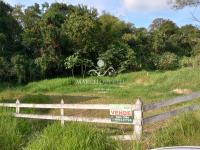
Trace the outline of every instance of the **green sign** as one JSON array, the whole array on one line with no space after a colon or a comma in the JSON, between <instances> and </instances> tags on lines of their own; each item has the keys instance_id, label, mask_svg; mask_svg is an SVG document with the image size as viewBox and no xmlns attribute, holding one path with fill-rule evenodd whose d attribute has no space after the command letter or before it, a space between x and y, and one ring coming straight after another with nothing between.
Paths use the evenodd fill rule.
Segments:
<instances>
[{"instance_id":1,"label":"green sign","mask_svg":"<svg viewBox=\"0 0 200 150\"><path fill-rule=\"evenodd\" d=\"M113 107L112 105L110 109L111 121L113 122L128 123L132 123L133 121L133 113L131 108L126 106L127 105L113 105Z\"/></svg>"},{"instance_id":2,"label":"green sign","mask_svg":"<svg viewBox=\"0 0 200 150\"><path fill-rule=\"evenodd\" d=\"M111 121L114 122L118 122L129 123L133 123L133 117L125 116L111 116Z\"/></svg>"}]
</instances>

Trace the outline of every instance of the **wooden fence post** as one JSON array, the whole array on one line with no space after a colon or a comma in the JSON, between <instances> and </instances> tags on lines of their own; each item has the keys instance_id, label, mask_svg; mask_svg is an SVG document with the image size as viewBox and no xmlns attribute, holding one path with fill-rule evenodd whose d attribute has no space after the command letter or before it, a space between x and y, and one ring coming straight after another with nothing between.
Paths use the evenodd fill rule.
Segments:
<instances>
[{"instance_id":1,"label":"wooden fence post","mask_svg":"<svg viewBox=\"0 0 200 150\"><path fill-rule=\"evenodd\" d=\"M63 106L64 104L64 100L62 98L61 103L61 107L60 111L61 115L61 125L64 126L64 119L63 118L64 114L64 110Z\"/></svg>"},{"instance_id":2,"label":"wooden fence post","mask_svg":"<svg viewBox=\"0 0 200 150\"><path fill-rule=\"evenodd\" d=\"M138 98L135 104L134 117L135 122L134 127L134 138L139 141L141 139L143 127L142 126L143 113L142 111L143 105L141 100L139 99L141 98Z\"/></svg>"},{"instance_id":3,"label":"wooden fence post","mask_svg":"<svg viewBox=\"0 0 200 150\"><path fill-rule=\"evenodd\" d=\"M16 114L19 114L20 113L20 109L19 104L20 106L20 102L17 98L16 103Z\"/></svg>"}]
</instances>

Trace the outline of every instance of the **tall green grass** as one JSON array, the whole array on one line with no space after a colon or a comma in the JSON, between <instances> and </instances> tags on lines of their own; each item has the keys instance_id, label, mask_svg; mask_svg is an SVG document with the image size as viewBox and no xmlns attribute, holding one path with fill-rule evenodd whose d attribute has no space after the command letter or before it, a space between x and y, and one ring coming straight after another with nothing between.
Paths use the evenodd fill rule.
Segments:
<instances>
[{"instance_id":1,"label":"tall green grass","mask_svg":"<svg viewBox=\"0 0 200 150\"><path fill-rule=\"evenodd\" d=\"M73 94L79 93L92 94L96 94L100 95L97 89L104 89L108 92L102 95L110 97L111 101L109 102L113 102L113 99L121 99L128 103L132 102L136 97L141 97L145 103L149 103L172 97L176 97L178 95L172 91L177 88L182 89L189 89L193 91L199 91L200 89L199 82L200 84L200 69L194 68L196 69L190 68L184 68L177 70L173 71L157 72L149 72L145 71L135 72L124 74L120 74L114 77L88 77L84 79L80 78L59 78L34 82L28 84L24 86L18 86L15 88L4 88L0 94L0 100L3 96L3 98L13 99L11 98L23 96L27 94L31 95L36 94ZM111 83L94 84L90 84L91 83L97 81L102 81L102 82L106 81L110 81ZM88 80L89 84L82 82L84 80ZM121 82L116 84L115 82Z\"/></svg>"},{"instance_id":2,"label":"tall green grass","mask_svg":"<svg viewBox=\"0 0 200 150\"><path fill-rule=\"evenodd\" d=\"M72 123L68 123L63 127L58 123L51 124L51 123L45 121L41 122L41 121L18 119L11 116L11 110L4 109L0 109L0 150L41 150L100 150L116 150L121 149L120 145L115 141L110 138L108 134L102 130L96 128L90 125L86 124Z\"/></svg>"},{"instance_id":3,"label":"tall green grass","mask_svg":"<svg viewBox=\"0 0 200 150\"><path fill-rule=\"evenodd\" d=\"M199 146L200 144L200 111L191 113L193 112L183 114L168 121L166 126L165 126L159 130L158 130L145 138L140 142L134 142L133 146L135 150L144 150L149 149L162 147L177 146Z\"/></svg>"},{"instance_id":4,"label":"tall green grass","mask_svg":"<svg viewBox=\"0 0 200 150\"><path fill-rule=\"evenodd\" d=\"M188 113L176 118L169 122L168 126L167 127L162 129L159 131L152 137L152 141L154 141L154 143L153 147L175 146L187 145L189 146L191 145L196 146L200 145L200 116L195 115L195 113Z\"/></svg>"},{"instance_id":5,"label":"tall green grass","mask_svg":"<svg viewBox=\"0 0 200 150\"><path fill-rule=\"evenodd\" d=\"M85 93L89 95L93 95L97 93L93 90L96 88L100 88L109 89L108 93L104 95L98 94L97 97L104 97L108 103L132 103L136 97L141 97L144 103L150 103L164 99L177 96L172 90L177 88L184 89L189 89L193 91L199 91L200 89L199 82L200 84L200 69L184 68L179 70L162 72L151 72L143 71L124 74L121 74L115 77L102 77L104 78L91 77L85 78L91 82L95 80L101 80L102 82L107 80L114 81L122 81L122 84L111 84L107 83L99 84L80 84L81 78L62 78L33 82L23 86L9 87L5 84L0 83L0 101L3 96L5 103L8 100L15 101L17 96L22 102L29 103L49 103L56 102L57 97L51 97L54 93L62 95L63 94L75 94ZM41 150L46 150L46 147L50 149L63 149L63 147L70 149L78 149L79 147L87 149L86 147L80 147L83 145L87 145L88 149L98 148L101 149L120 149L120 147L108 137L106 133L92 128L94 127L80 124L67 123L65 127L61 128L57 123L51 127L49 122L45 121L26 120L13 118L8 114L0 112L0 150L21 149L25 148L27 150L38 150L41 146ZM135 150L140 150L157 147L179 145L200 145L200 112L197 112L174 119L168 123L166 128L163 128L144 140L140 143L135 143L133 146ZM21 111L29 112L25 108ZM194 104L199 103L198 98ZM100 103L97 98L96 102ZM39 134L39 138L35 136ZM58 146L62 144L62 148ZM124 147L128 149L125 144ZM83 99L81 96L80 101Z\"/></svg>"},{"instance_id":6,"label":"tall green grass","mask_svg":"<svg viewBox=\"0 0 200 150\"><path fill-rule=\"evenodd\" d=\"M108 137L108 136L105 132L98 130L91 126L86 124L70 123L67 124L63 127L61 127L60 123L56 123L52 125L47 127L41 134L41 135L32 140L29 144L25 149L26 150L114 150L121 149L119 145L114 141Z\"/></svg>"},{"instance_id":7,"label":"tall green grass","mask_svg":"<svg viewBox=\"0 0 200 150\"><path fill-rule=\"evenodd\" d=\"M46 121L34 120L22 119L16 118L12 116L12 109L5 109L0 108L0 150L21 150L25 147L29 140L30 140L36 136L34 135L36 135L48 125L46 124L50 124L50 122Z\"/></svg>"},{"instance_id":8,"label":"tall green grass","mask_svg":"<svg viewBox=\"0 0 200 150\"><path fill-rule=\"evenodd\" d=\"M19 149L22 141L22 136L18 128L17 127L17 120L11 116L11 114L5 109L0 109L0 149L3 150L15 150Z\"/></svg>"}]
</instances>

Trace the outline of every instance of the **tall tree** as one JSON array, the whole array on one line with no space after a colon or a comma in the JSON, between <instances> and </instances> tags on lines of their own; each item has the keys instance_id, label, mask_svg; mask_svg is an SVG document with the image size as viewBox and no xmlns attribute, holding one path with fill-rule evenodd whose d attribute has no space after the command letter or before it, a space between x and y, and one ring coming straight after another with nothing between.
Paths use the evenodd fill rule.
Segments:
<instances>
[{"instance_id":1,"label":"tall tree","mask_svg":"<svg viewBox=\"0 0 200 150\"><path fill-rule=\"evenodd\" d=\"M16 55L11 58L12 66L13 66L12 69L12 74L17 77L17 81L20 85L21 83L26 81L26 67L28 63L27 61L28 59L23 55Z\"/></svg>"},{"instance_id":2,"label":"tall tree","mask_svg":"<svg viewBox=\"0 0 200 150\"><path fill-rule=\"evenodd\" d=\"M105 13L99 17L99 19L101 26L101 33L99 37L99 40L101 44L103 50L107 49L110 44L115 42L121 40L122 36L126 33L132 33L135 28L132 23L125 23L124 21L118 20L120 19L107 13Z\"/></svg>"},{"instance_id":3,"label":"tall tree","mask_svg":"<svg viewBox=\"0 0 200 150\"><path fill-rule=\"evenodd\" d=\"M95 60L97 57L99 44L97 39L99 30L99 25L98 20L97 13L96 9L89 9L85 6L76 6L78 7L74 7L74 9L67 17L62 27L62 30L65 37L69 40L70 44L70 48L73 52L74 53L78 52L82 58Z\"/></svg>"},{"instance_id":4,"label":"tall tree","mask_svg":"<svg viewBox=\"0 0 200 150\"><path fill-rule=\"evenodd\" d=\"M26 49L29 56L30 57L35 58L33 57L38 56L40 47L41 47L42 43L40 28L39 23L41 19L42 13L39 4L35 4L32 6L27 7L24 11L20 10L20 8L19 7L15 8L17 9L16 12L18 11L18 18L23 26L24 31L22 34L22 42Z\"/></svg>"},{"instance_id":5,"label":"tall tree","mask_svg":"<svg viewBox=\"0 0 200 150\"><path fill-rule=\"evenodd\" d=\"M7 4L2 1L0 1L0 45L0 56L9 57L14 53L22 47L20 47L21 43L21 39L20 35L21 31L22 31L20 26L17 21L12 15L13 8L8 4Z\"/></svg>"},{"instance_id":6,"label":"tall tree","mask_svg":"<svg viewBox=\"0 0 200 150\"><path fill-rule=\"evenodd\" d=\"M172 43L171 42L170 38L177 33L178 29L177 25L173 22L171 21L167 21L161 25L160 28L152 33L152 47L154 51L154 52L158 53L162 53L168 51L172 51L170 52L176 51L176 50Z\"/></svg>"},{"instance_id":7,"label":"tall tree","mask_svg":"<svg viewBox=\"0 0 200 150\"><path fill-rule=\"evenodd\" d=\"M182 35L178 36L182 39L180 40L181 48L184 52L185 50L185 54L186 56L197 55L199 53L199 49L198 51L197 47L200 43L200 30L198 28L191 25L186 25L180 28L180 34Z\"/></svg>"},{"instance_id":8,"label":"tall tree","mask_svg":"<svg viewBox=\"0 0 200 150\"><path fill-rule=\"evenodd\" d=\"M170 0L171 5L172 3L173 8L178 9L182 9L186 7L196 7L200 5L200 0ZM200 18L196 17L193 13L192 15L193 19L198 22L200 22Z\"/></svg>"},{"instance_id":9,"label":"tall tree","mask_svg":"<svg viewBox=\"0 0 200 150\"><path fill-rule=\"evenodd\" d=\"M67 50L67 47L63 47L63 44L61 35L62 31L61 32L61 27L65 20L68 13L68 7L66 4L58 3L54 3L45 11L40 20L39 25L41 36L42 42L41 46L39 50L39 57L38 57L36 62L39 67L44 71L41 71L47 75L52 76L55 74L57 74L63 70L64 70L64 59L63 55L64 49ZM43 65L45 66L40 66Z\"/></svg>"},{"instance_id":10,"label":"tall tree","mask_svg":"<svg viewBox=\"0 0 200 150\"><path fill-rule=\"evenodd\" d=\"M21 45L21 37L20 35L22 31L22 29L20 25L17 21L12 15L13 9L10 5L0 0L0 80L10 80L12 70L10 61L12 56L13 55L17 53L21 53L23 52L23 48Z\"/></svg>"},{"instance_id":11,"label":"tall tree","mask_svg":"<svg viewBox=\"0 0 200 150\"><path fill-rule=\"evenodd\" d=\"M162 18L157 18L153 20L149 27L149 29L151 32L156 30L160 28L162 24L168 21L170 21Z\"/></svg>"},{"instance_id":12,"label":"tall tree","mask_svg":"<svg viewBox=\"0 0 200 150\"><path fill-rule=\"evenodd\" d=\"M185 8L183 7L189 6L193 6L191 7L200 5L200 0L171 0L171 3L174 5L172 6L178 9Z\"/></svg>"}]
</instances>

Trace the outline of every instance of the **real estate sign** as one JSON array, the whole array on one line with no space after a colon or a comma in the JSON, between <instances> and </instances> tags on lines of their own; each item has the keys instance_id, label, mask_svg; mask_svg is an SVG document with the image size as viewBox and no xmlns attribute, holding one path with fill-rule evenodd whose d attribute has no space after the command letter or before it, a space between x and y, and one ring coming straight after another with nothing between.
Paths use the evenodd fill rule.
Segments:
<instances>
[{"instance_id":1,"label":"real estate sign","mask_svg":"<svg viewBox=\"0 0 200 150\"><path fill-rule=\"evenodd\" d=\"M132 123L133 121L133 113L131 107L129 107L125 105L113 105L110 107L110 111L111 121L113 122L117 122Z\"/></svg>"}]
</instances>

